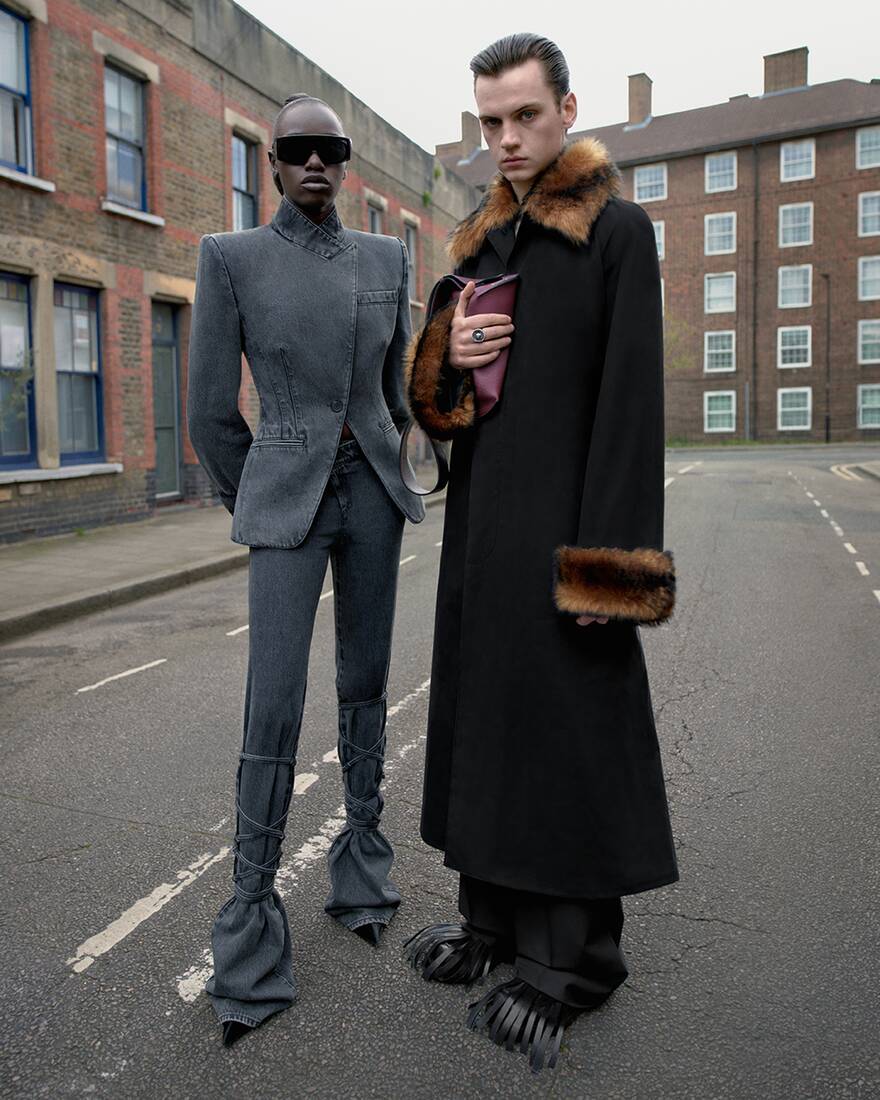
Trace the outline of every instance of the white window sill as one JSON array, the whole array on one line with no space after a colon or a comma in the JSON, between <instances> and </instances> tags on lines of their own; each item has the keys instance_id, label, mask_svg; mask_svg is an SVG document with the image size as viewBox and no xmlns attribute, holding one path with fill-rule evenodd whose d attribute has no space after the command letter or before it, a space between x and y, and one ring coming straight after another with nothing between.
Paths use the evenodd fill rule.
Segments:
<instances>
[{"instance_id":1,"label":"white window sill","mask_svg":"<svg viewBox=\"0 0 880 1100\"><path fill-rule=\"evenodd\" d=\"M45 192L55 192L56 186L53 182L36 177L23 172L17 171L4 166L0 166L0 178L8 180L11 182Z\"/></svg>"},{"instance_id":2,"label":"white window sill","mask_svg":"<svg viewBox=\"0 0 880 1100\"><path fill-rule=\"evenodd\" d=\"M123 472L123 464L109 462L67 466L51 469L41 469L37 468L0 471L0 484L8 484L58 480L119 473Z\"/></svg>"},{"instance_id":3,"label":"white window sill","mask_svg":"<svg viewBox=\"0 0 880 1100\"><path fill-rule=\"evenodd\" d=\"M165 219L157 215L152 214L123 205L109 200L106 200L101 202L101 209L106 212L125 217L147 224L158 227L163 227L165 224Z\"/></svg>"}]
</instances>

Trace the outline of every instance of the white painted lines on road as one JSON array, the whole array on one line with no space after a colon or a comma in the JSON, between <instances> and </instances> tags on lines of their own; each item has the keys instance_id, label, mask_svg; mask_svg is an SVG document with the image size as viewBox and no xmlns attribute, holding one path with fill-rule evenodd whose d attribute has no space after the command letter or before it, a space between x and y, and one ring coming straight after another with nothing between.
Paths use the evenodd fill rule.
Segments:
<instances>
[{"instance_id":1,"label":"white painted lines on road","mask_svg":"<svg viewBox=\"0 0 880 1100\"><path fill-rule=\"evenodd\" d=\"M249 630L249 626L247 623L246 625L236 628L230 631L226 632L226 637L232 637L240 634Z\"/></svg>"},{"instance_id":2,"label":"white painted lines on road","mask_svg":"<svg viewBox=\"0 0 880 1100\"><path fill-rule=\"evenodd\" d=\"M879 603L880 601L880 589L876 589L878 590L873 590L874 594L878 601Z\"/></svg>"},{"instance_id":3,"label":"white painted lines on road","mask_svg":"<svg viewBox=\"0 0 880 1100\"><path fill-rule=\"evenodd\" d=\"M73 956L66 961L75 973L82 973L97 959L119 943L147 919L157 913L170 901L229 853L229 848L225 847L216 853L205 853L183 870L176 873L176 882L159 884L151 893L137 901L118 918L100 932L86 940L77 947Z\"/></svg>"},{"instance_id":4,"label":"white painted lines on road","mask_svg":"<svg viewBox=\"0 0 880 1100\"><path fill-rule=\"evenodd\" d=\"M435 543L435 548L442 547L442 545L443 545L442 540Z\"/></svg>"},{"instance_id":5,"label":"white painted lines on road","mask_svg":"<svg viewBox=\"0 0 880 1100\"><path fill-rule=\"evenodd\" d=\"M339 760L338 753L337 749L335 748L324 754L322 758L323 762L327 763Z\"/></svg>"},{"instance_id":6,"label":"white painted lines on road","mask_svg":"<svg viewBox=\"0 0 880 1100\"><path fill-rule=\"evenodd\" d=\"M416 559L417 555L413 554L400 560L399 565L402 566Z\"/></svg>"},{"instance_id":7,"label":"white painted lines on road","mask_svg":"<svg viewBox=\"0 0 880 1100\"><path fill-rule=\"evenodd\" d=\"M839 477L845 480L856 481L862 481L863 479L860 475L856 473L851 465L838 465L830 465L830 471Z\"/></svg>"},{"instance_id":8,"label":"white painted lines on road","mask_svg":"<svg viewBox=\"0 0 880 1100\"><path fill-rule=\"evenodd\" d=\"M666 479L664 483L664 488L666 488L676 479L672 476L667 478Z\"/></svg>"},{"instance_id":9,"label":"white painted lines on road","mask_svg":"<svg viewBox=\"0 0 880 1100\"><path fill-rule=\"evenodd\" d=\"M851 554L855 555L857 552L853 545L849 542L845 542L844 545L845 549Z\"/></svg>"},{"instance_id":10,"label":"white painted lines on road","mask_svg":"<svg viewBox=\"0 0 880 1100\"><path fill-rule=\"evenodd\" d=\"M814 494L811 492L807 491L806 495L811 499L815 498L814 497Z\"/></svg>"},{"instance_id":11,"label":"white painted lines on road","mask_svg":"<svg viewBox=\"0 0 880 1100\"><path fill-rule=\"evenodd\" d=\"M293 793L299 795L304 793L315 783L319 780L320 776L315 773L304 772L296 776L293 787Z\"/></svg>"},{"instance_id":12,"label":"white painted lines on road","mask_svg":"<svg viewBox=\"0 0 880 1100\"><path fill-rule=\"evenodd\" d=\"M76 689L76 693L81 693L93 691L109 683L153 668L166 663L167 659L162 658L108 677L93 684Z\"/></svg>"},{"instance_id":13,"label":"white painted lines on road","mask_svg":"<svg viewBox=\"0 0 880 1100\"><path fill-rule=\"evenodd\" d=\"M869 576L870 572L864 562L857 560L855 564L862 576Z\"/></svg>"},{"instance_id":14,"label":"white painted lines on road","mask_svg":"<svg viewBox=\"0 0 880 1100\"><path fill-rule=\"evenodd\" d=\"M319 602L323 601L333 595L334 591L331 587L327 592L323 593L319 598Z\"/></svg>"},{"instance_id":15,"label":"white painted lines on road","mask_svg":"<svg viewBox=\"0 0 880 1100\"><path fill-rule=\"evenodd\" d=\"M828 514L827 510L823 509L821 509L820 513L823 517L828 518Z\"/></svg>"},{"instance_id":16,"label":"white painted lines on road","mask_svg":"<svg viewBox=\"0 0 880 1100\"><path fill-rule=\"evenodd\" d=\"M822 508L821 507L821 502L814 498L813 502L815 506Z\"/></svg>"}]
</instances>

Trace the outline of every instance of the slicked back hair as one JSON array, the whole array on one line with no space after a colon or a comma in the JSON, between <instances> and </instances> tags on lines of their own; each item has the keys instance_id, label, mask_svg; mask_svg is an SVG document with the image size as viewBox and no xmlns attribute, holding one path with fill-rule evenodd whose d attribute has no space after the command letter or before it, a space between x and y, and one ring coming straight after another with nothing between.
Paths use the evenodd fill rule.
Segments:
<instances>
[{"instance_id":1,"label":"slicked back hair","mask_svg":"<svg viewBox=\"0 0 880 1100\"><path fill-rule=\"evenodd\" d=\"M274 126L277 126L279 120L291 105L308 102L316 103L325 107L339 119L341 128L343 129L340 118L333 108L325 101L308 93L301 92L290 95L284 100L283 104L276 117Z\"/></svg>"},{"instance_id":2,"label":"slicked back hair","mask_svg":"<svg viewBox=\"0 0 880 1100\"><path fill-rule=\"evenodd\" d=\"M556 44L547 38L531 33L518 33L501 38L475 55L469 64L475 79L479 76L496 76L533 58L541 62L547 82L553 91L557 106L570 90L570 77L568 65L562 52Z\"/></svg>"}]
</instances>

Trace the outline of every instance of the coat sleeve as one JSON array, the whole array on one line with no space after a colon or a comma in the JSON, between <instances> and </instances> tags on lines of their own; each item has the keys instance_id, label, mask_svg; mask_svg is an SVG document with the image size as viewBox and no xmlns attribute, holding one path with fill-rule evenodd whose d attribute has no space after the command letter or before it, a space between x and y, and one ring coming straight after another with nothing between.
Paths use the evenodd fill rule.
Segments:
<instances>
[{"instance_id":1,"label":"coat sleeve","mask_svg":"<svg viewBox=\"0 0 880 1100\"><path fill-rule=\"evenodd\" d=\"M427 318L425 325L411 340L404 361L404 375L407 399L412 416L429 437L439 440L447 440L475 424L475 409L471 371L457 371L449 362L448 353L450 332L455 303L450 303ZM458 267L455 274L464 274Z\"/></svg>"},{"instance_id":2,"label":"coat sleeve","mask_svg":"<svg viewBox=\"0 0 880 1100\"><path fill-rule=\"evenodd\" d=\"M398 297L395 330L384 360L382 383L385 401L392 418L399 429L403 428L409 420L409 413L404 393L403 368L406 351L412 337L410 300L408 278L408 259L405 243L396 237L400 246L402 271Z\"/></svg>"},{"instance_id":3,"label":"coat sleeve","mask_svg":"<svg viewBox=\"0 0 880 1100\"><path fill-rule=\"evenodd\" d=\"M618 216L601 251L605 284L605 355L583 486L577 546L561 546L556 550L554 596L557 609L568 614L605 616L616 620L655 625L669 618L674 606L675 576L672 552L663 548L664 475L663 340L659 267L652 224L646 212L632 204L620 204Z\"/></svg>"},{"instance_id":4,"label":"coat sleeve","mask_svg":"<svg viewBox=\"0 0 880 1100\"><path fill-rule=\"evenodd\" d=\"M238 406L241 371L242 344L239 313L224 259L215 239L209 235L201 239L190 336L187 405L187 425L190 438L197 455L226 508L233 513L242 470L252 439L251 432Z\"/></svg>"}]
</instances>

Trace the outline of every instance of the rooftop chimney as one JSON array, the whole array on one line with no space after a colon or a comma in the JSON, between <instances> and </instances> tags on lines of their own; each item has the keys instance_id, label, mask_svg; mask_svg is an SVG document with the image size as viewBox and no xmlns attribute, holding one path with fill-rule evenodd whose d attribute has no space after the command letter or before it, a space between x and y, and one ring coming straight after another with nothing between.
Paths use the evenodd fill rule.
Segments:
<instances>
[{"instance_id":1,"label":"rooftop chimney","mask_svg":"<svg viewBox=\"0 0 880 1100\"><path fill-rule=\"evenodd\" d=\"M808 84L808 47L802 47L764 56L764 94L804 87Z\"/></svg>"},{"instance_id":2,"label":"rooftop chimney","mask_svg":"<svg viewBox=\"0 0 880 1100\"><path fill-rule=\"evenodd\" d=\"M465 159L482 146L482 133L479 119L469 111L461 111L461 137L459 141L435 145L435 156L440 157L456 154L461 159Z\"/></svg>"},{"instance_id":3,"label":"rooftop chimney","mask_svg":"<svg viewBox=\"0 0 880 1100\"><path fill-rule=\"evenodd\" d=\"M628 124L632 126L643 123L650 118L652 109L652 80L644 73L628 75L629 91L629 115Z\"/></svg>"}]
</instances>

